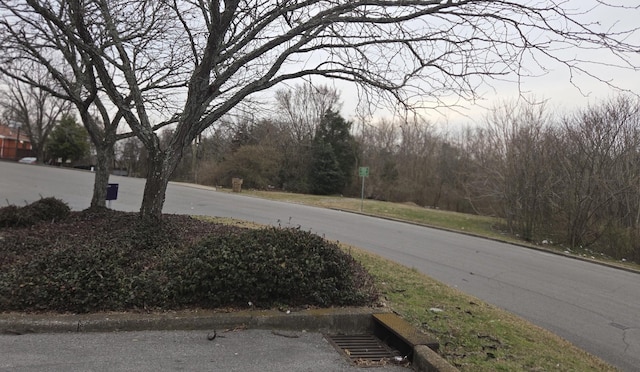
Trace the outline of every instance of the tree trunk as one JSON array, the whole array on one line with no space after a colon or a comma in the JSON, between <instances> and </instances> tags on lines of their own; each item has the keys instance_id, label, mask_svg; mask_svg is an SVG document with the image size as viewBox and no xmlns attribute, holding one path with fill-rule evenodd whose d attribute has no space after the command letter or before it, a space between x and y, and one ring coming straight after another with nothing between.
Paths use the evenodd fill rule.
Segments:
<instances>
[{"instance_id":1,"label":"tree trunk","mask_svg":"<svg viewBox=\"0 0 640 372\"><path fill-rule=\"evenodd\" d=\"M113 144L106 144L102 143L97 145L96 144L97 160L95 166L95 173L93 194L91 202L91 208L102 208L106 207L106 196L111 166L113 159Z\"/></svg>"},{"instance_id":2,"label":"tree trunk","mask_svg":"<svg viewBox=\"0 0 640 372\"><path fill-rule=\"evenodd\" d=\"M170 177L179 162L180 158L176 153L159 151L153 156L150 154L148 162L148 170L140 212L141 219L151 219L160 220L162 216L162 211L166 196L166 191Z\"/></svg>"},{"instance_id":3,"label":"tree trunk","mask_svg":"<svg viewBox=\"0 0 640 372\"><path fill-rule=\"evenodd\" d=\"M38 142L34 147L36 158L39 163L43 164L45 163L44 154L44 144L40 142Z\"/></svg>"}]
</instances>

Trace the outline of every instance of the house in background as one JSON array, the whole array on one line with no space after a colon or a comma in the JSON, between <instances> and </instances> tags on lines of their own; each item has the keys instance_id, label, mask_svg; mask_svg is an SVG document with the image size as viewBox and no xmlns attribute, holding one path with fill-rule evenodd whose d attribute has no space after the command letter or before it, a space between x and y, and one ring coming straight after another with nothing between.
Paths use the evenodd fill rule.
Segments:
<instances>
[{"instance_id":1,"label":"house in background","mask_svg":"<svg viewBox=\"0 0 640 372\"><path fill-rule=\"evenodd\" d=\"M30 140L25 132L21 130L19 126L9 126L0 124L0 159L17 160L26 157L34 156Z\"/></svg>"}]
</instances>

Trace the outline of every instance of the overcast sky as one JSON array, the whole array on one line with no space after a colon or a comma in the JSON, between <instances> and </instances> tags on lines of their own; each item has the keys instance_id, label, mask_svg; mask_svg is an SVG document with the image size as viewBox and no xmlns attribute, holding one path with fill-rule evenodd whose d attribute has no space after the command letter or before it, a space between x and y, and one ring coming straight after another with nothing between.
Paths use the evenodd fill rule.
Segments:
<instances>
[{"instance_id":1,"label":"overcast sky","mask_svg":"<svg viewBox=\"0 0 640 372\"><path fill-rule=\"evenodd\" d=\"M579 108L611 98L621 93L605 84L590 77L578 74L573 76L573 81L580 89L570 83L571 76L566 67L548 60L541 60L548 71L532 70L533 74L540 76L523 79L520 91L525 95L547 100L549 108L559 113L569 113ZM491 86L483 86L479 91L483 99L476 104L462 102L465 107L456 111L446 110L424 112L424 117L433 122L454 127L468 124L481 123L489 108L503 101L519 99L519 87L515 83L493 82ZM597 10L589 13L588 19L599 23L603 31L610 27L631 28L640 26L640 9L609 9L597 8ZM640 71L594 65L589 67L593 73L615 86L640 94ZM342 114L355 121L355 108L358 102L355 89L343 83L334 83L342 91L343 107ZM589 51L574 49L563 51L566 55L594 61L613 62L610 52L605 50ZM587 10L594 6L595 0L571 0L567 5L576 9ZM633 64L640 67L640 51L629 58ZM628 5L637 2L637 0L611 0L610 3ZM640 45L640 33L637 33L627 41ZM376 116L391 117L391 111L377 111Z\"/></svg>"}]
</instances>

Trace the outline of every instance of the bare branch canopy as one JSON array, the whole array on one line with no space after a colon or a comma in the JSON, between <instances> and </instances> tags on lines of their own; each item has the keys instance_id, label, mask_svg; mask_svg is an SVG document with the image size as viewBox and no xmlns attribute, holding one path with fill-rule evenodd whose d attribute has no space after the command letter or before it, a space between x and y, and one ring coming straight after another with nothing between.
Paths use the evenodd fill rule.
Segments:
<instances>
[{"instance_id":1,"label":"bare branch canopy","mask_svg":"<svg viewBox=\"0 0 640 372\"><path fill-rule=\"evenodd\" d=\"M631 70L638 70L638 28L607 27L589 20L591 15L603 10L619 8L640 13L640 7L623 2L590 1L591 7L575 1L377 0L233 0L229 1L73 0L41 1L0 0L2 50L13 50L2 57L3 63L16 64L33 50L40 50L42 55L61 53L59 46L48 42L39 24L50 25L74 49L83 71L91 71L98 87L148 149L155 164L148 180L141 213L158 215L161 211L167 182L183 151L196 136L250 96L290 80L315 76L358 83L370 94L381 95L408 105L435 107L446 104L446 98L474 99L481 85L494 78L528 76L544 68L548 60L574 72L607 82L592 69L594 64L605 64ZM158 122L175 123L176 129L167 148L161 148L154 131ZM584 60L575 50L601 50L609 57L596 61Z\"/></svg>"}]
</instances>

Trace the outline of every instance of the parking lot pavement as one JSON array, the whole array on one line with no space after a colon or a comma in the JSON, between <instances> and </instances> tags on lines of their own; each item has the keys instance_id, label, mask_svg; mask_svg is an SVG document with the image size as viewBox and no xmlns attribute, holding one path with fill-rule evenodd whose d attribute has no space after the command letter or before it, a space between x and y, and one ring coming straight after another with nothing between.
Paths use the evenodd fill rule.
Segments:
<instances>
[{"instance_id":1,"label":"parking lot pavement","mask_svg":"<svg viewBox=\"0 0 640 372\"><path fill-rule=\"evenodd\" d=\"M262 330L238 330L224 331L218 330L214 339L212 331L145 331L90 333L37 333L0 336L0 371L149 371L363 371L361 367L353 365L333 348L321 333ZM367 371L409 371L406 367L387 365Z\"/></svg>"}]
</instances>

